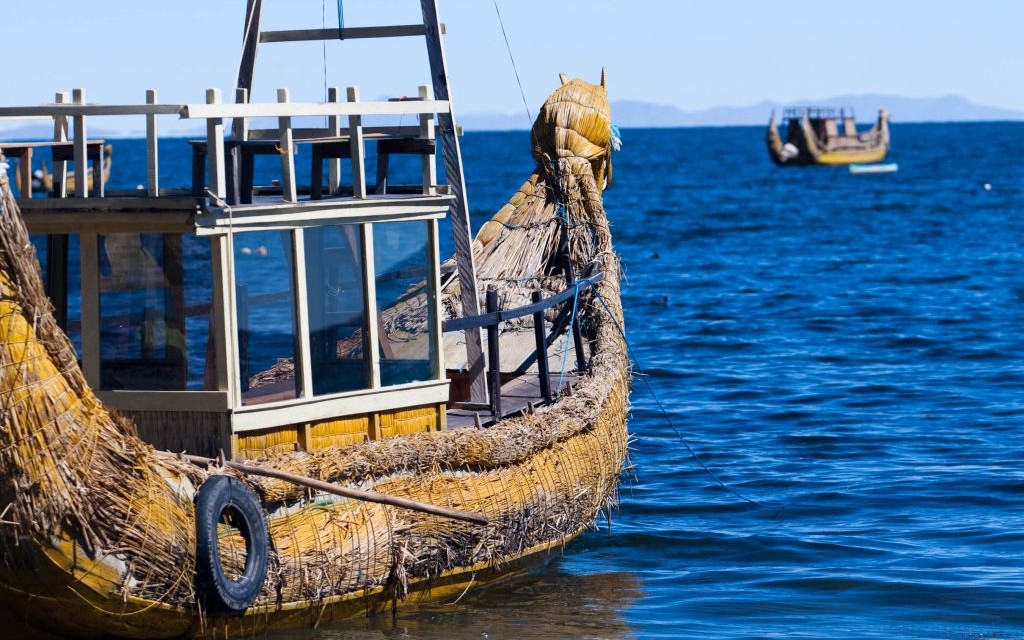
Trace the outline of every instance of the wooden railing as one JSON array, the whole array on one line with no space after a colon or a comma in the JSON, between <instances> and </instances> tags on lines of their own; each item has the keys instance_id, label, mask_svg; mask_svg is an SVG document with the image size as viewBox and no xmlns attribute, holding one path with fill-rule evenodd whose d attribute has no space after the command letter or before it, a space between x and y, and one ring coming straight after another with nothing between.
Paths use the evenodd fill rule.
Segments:
<instances>
[{"instance_id":1,"label":"wooden railing","mask_svg":"<svg viewBox=\"0 0 1024 640\"><path fill-rule=\"evenodd\" d=\"M484 328L488 338L488 369L487 374L490 411L496 421L501 419L501 379L499 326L501 322L529 315L533 316L536 343L535 350L541 394L545 401L550 403L553 398L550 386L550 374L547 357L548 339L545 328L544 311L559 304L573 301L585 288L594 287L603 279L603 272L578 280L561 292L546 299L541 291L533 291L532 304L505 310L499 308L497 292L491 288L486 293L486 313L476 316L447 320L441 325L444 333ZM581 370L588 368L580 332L579 313L573 315L571 325L578 365Z\"/></svg>"},{"instance_id":2,"label":"wooden railing","mask_svg":"<svg viewBox=\"0 0 1024 640\"><path fill-rule=\"evenodd\" d=\"M226 145L234 147L260 141L274 141L281 161L282 200L287 203L297 202L294 150L297 143L348 143L349 149L345 155L351 157L354 197L367 197L365 173L366 141L413 138L434 141L434 115L451 114L449 101L434 100L429 87L421 87L416 98L390 101L360 101L357 87L347 89L347 101L339 101L340 92L336 89L329 91L329 101L321 103L290 102L288 89L279 89L275 103L248 103L243 91L237 103L223 103L219 89L207 89L205 103L159 104L155 90L146 91L146 104L107 105L87 104L83 89L56 94L56 103L37 106L0 107L0 122L19 120L48 120L53 122L53 142L73 145L73 161L78 173L84 174L89 158L89 131L94 118L136 116L145 118L147 176L145 194L153 198L162 194L159 182L158 116L176 115L182 119L205 121L206 128L204 155L207 176L204 185L192 185L192 192L208 190L220 199L228 197L228 172L237 171L237 164L232 168L225 151ZM364 116L416 116L418 123L413 126L363 126ZM423 154L423 190L425 194L436 193L437 174L433 154ZM292 127L292 118L318 116L328 118L328 127L314 129ZM278 128L249 130L248 123L251 118L278 118ZM325 157L331 161L330 190L337 188L340 157L336 154ZM89 198L86 180L76 180L74 198ZM67 159L57 159L54 176L61 181L67 170ZM234 119L235 137L225 141L224 119ZM19 145L16 141L0 142L0 147ZM21 155L22 162L31 161L31 155ZM62 193L56 183L54 193Z\"/></svg>"}]
</instances>

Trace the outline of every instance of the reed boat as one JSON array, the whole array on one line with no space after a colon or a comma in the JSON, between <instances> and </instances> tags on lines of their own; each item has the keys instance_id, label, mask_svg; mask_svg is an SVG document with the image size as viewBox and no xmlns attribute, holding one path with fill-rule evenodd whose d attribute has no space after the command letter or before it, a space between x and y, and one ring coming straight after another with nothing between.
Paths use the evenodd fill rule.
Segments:
<instances>
[{"instance_id":1,"label":"reed boat","mask_svg":"<svg viewBox=\"0 0 1024 640\"><path fill-rule=\"evenodd\" d=\"M767 130L767 144L770 157L777 166L806 165L847 165L855 163L878 163L884 159L888 150L890 140L888 110L881 109L875 124L868 131L858 132L854 113L851 108L812 107L786 108L781 119L788 124L785 141L780 136L774 110L771 115Z\"/></svg>"},{"instance_id":2,"label":"reed boat","mask_svg":"<svg viewBox=\"0 0 1024 640\"><path fill-rule=\"evenodd\" d=\"M343 38L418 37L425 41L431 79L413 100L361 101L357 87L330 91L326 102L291 102L286 88L269 104L251 99L256 51L271 43L338 37L338 30L263 31L261 0L249 0L238 85L232 103L210 88L203 103L164 104L151 89L144 105L87 105L81 89L68 104L0 108L0 118L48 117L61 132L74 120L68 145L77 168L88 166L89 124L106 116L134 115L146 121L148 180L145 191L90 193L80 184L64 197L14 198L5 170L0 172L0 615L7 630L39 629L67 637L177 638L247 636L277 628L308 627L424 601L445 600L543 564L613 507L627 448L628 368L619 295L619 271L601 195L611 180L612 131L604 73L598 85L565 77L540 111L530 133L536 170L473 238L436 0L421 0L422 24L341 28ZM207 137L191 141L192 183L179 187L158 182L159 120L164 115L205 122ZM270 148L281 163L275 185L255 185L250 160ZM439 261L439 223L449 217L456 255ZM410 185L388 163L400 153L420 162ZM294 148L312 146L310 173L296 167ZM367 184L367 147L377 150L377 184ZM292 123L314 115L324 126L304 130ZM370 116L394 116L397 124L364 124Z\"/></svg>"}]
</instances>

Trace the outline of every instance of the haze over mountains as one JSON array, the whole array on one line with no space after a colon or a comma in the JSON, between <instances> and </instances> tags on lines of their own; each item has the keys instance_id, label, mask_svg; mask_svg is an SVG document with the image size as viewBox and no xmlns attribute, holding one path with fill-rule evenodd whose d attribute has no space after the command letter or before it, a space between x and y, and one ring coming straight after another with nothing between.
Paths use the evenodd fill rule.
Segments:
<instances>
[{"instance_id":1,"label":"haze over mountains","mask_svg":"<svg viewBox=\"0 0 1024 640\"><path fill-rule=\"evenodd\" d=\"M840 96L823 99L800 100L789 103L766 101L752 105L738 107L726 106L694 111L687 111L673 106L630 100L613 101L611 105L614 122L621 127L634 128L649 127L653 128L752 125L765 125L773 109L779 114L787 106L804 105L853 107L859 121L866 122L872 121L877 117L878 109L884 107L890 111L892 122L960 122L965 121L1024 120L1024 112L976 104L956 95L948 95L936 98L910 98L890 95L867 94ZM460 121L467 130L512 130L528 128L529 121L523 112L507 114L493 113L469 113L460 115Z\"/></svg>"}]
</instances>

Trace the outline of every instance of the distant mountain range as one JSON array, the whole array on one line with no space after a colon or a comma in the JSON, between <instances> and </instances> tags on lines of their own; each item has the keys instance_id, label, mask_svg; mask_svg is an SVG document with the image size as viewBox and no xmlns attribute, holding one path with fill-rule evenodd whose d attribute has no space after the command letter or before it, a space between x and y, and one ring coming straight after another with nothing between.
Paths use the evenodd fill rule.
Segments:
<instances>
[{"instance_id":1,"label":"distant mountain range","mask_svg":"<svg viewBox=\"0 0 1024 640\"><path fill-rule=\"evenodd\" d=\"M872 121L877 117L878 109L883 107L890 110L892 122L944 122L963 121L1024 120L1024 112L975 104L959 96L949 95L937 98L912 98L875 94L864 94L782 103L767 101L748 106L736 107L725 106L689 112L673 106L637 101L614 101L611 106L614 122L621 127L636 128L765 125L774 109L779 115L785 106L804 105L853 107L859 121ZM511 130L528 128L525 114L478 113L461 115L460 121L466 130Z\"/></svg>"}]
</instances>

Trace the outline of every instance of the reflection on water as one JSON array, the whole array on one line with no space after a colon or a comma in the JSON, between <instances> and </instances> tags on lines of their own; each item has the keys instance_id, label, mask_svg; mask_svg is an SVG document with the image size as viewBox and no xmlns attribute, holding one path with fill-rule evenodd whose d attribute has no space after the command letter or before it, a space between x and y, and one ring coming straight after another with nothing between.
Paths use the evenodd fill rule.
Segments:
<instances>
[{"instance_id":1,"label":"reflection on water","mask_svg":"<svg viewBox=\"0 0 1024 640\"><path fill-rule=\"evenodd\" d=\"M518 577L493 586L471 590L456 602L400 607L396 617L387 614L332 623L313 630L298 630L269 634L269 638L304 638L319 640L358 640L412 638L427 640L462 640L488 638L591 638L610 639L635 637L636 631L621 615L628 607L643 596L638 576L631 572L611 572L583 575L570 574L555 563L539 574Z\"/></svg>"}]
</instances>

